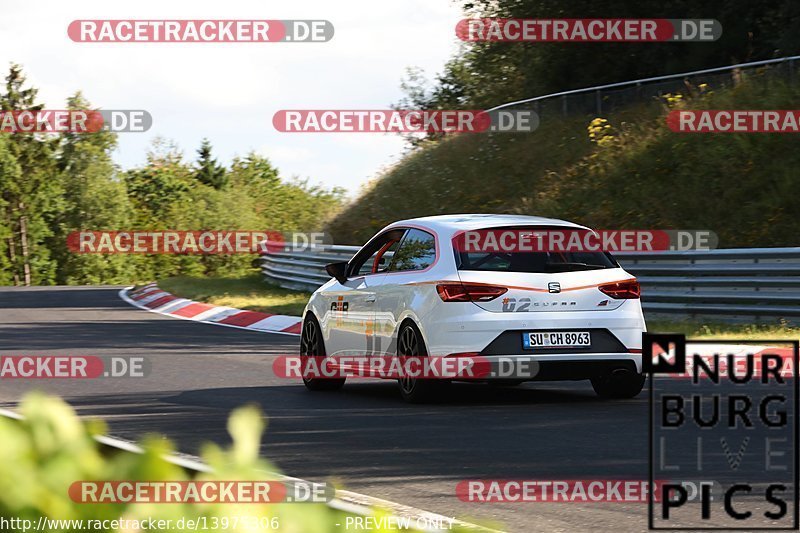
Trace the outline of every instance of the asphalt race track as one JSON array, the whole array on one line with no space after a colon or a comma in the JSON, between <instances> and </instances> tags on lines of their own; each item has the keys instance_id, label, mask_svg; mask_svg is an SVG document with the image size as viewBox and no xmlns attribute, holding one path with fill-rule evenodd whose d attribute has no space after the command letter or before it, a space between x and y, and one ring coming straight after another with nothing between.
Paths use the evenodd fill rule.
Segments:
<instances>
[{"instance_id":1,"label":"asphalt race track","mask_svg":"<svg viewBox=\"0 0 800 533\"><path fill-rule=\"evenodd\" d=\"M296 353L298 337L251 332L167 318L133 308L117 297L118 287L43 287L39 288L0 288L0 355L137 355L149 358L153 373L144 379L42 380L4 379L0 391L0 404L12 410L23 393L36 387L64 398L83 415L106 419L111 435L134 441L151 432L166 434L185 453L198 453L202 441L228 442L225 423L230 410L245 403L257 403L269 419L262 451L283 473L316 481L335 481L343 488L469 521L491 522L510 531L646 530L646 504L603 503L599 504L551 503L484 504L461 502L455 495L456 484L463 479L647 479L647 393L628 401L598 401L588 382L526 385L512 389L465 384L454 385L452 398L439 406L404 404L394 382L368 381L349 383L338 393L310 393L301 384L274 377L270 364L275 355Z\"/></svg>"}]
</instances>

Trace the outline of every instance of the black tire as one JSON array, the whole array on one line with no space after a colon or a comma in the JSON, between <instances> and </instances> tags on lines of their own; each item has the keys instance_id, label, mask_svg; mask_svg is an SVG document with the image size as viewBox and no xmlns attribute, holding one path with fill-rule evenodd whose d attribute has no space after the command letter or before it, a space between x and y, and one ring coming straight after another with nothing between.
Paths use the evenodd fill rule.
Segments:
<instances>
[{"instance_id":1,"label":"black tire","mask_svg":"<svg viewBox=\"0 0 800 533\"><path fill-rule=\"evenodd\" d=\"M413 403L426 403L440 400L443 392L448 388L450 381L438 379L422 379L410 377L405 377L398 380L401 395L406 402ZM398 335L397 348L397 356L402 357L428 357L427 350L419 330L412 323L406 323L401 328Z\"/></svg>"},{"instance_id":2,"label":"black tire","mask_svg":"<svg viewBox=\"0 0 800 533\"><path fill-rule=\"evenodd\" d=\"M617 399L628 399L636 397L642 390L646 379L643 374L627 373L595 377L591 381L593 388L598 396L602 398Z\"/></svg>"},{"instance_id":3,"label":"black tire","mask_svg":"<svg viewBox=\"0 0 800 533\"><path fill-rule=\"evenodd\" d=\"M320 326L316 319L313 315L309 315L305 320L301 332L300 354L301 360L305 357L324 357L326 354ZM308 390L315 391L327 391L338 390L345 384L346 378L306 378L304 375L303 382Z\"/></svg>"}]
</instances>

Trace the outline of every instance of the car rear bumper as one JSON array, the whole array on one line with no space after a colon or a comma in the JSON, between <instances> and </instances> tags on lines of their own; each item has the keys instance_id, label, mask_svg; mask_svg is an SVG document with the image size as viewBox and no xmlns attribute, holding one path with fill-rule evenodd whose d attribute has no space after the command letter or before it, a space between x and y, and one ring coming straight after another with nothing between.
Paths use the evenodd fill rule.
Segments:
<instances>
[{"instance_id":1,"label":"car rear bumper","mask_svg":"<svg viewBox=\"0 0 800 533\"><path fill-rule=\"evenodd\" d=\"M507 331L521 333L527 331L570 331L603 330L609 331L618 342L616 346L605 344L592 351L608 353L624 352L630 349L641 349L642 333L646 328L638 300L627 302L615 311L543 312L529 313L494 313L483 311L474 311L478 308L471 303L452 304L455 311L463 309L463 313L455 312L439 316L426 316L422 322L422 332L430 354L447 354L461 352L482 352ZM508 353L519 353L520 346L507 347L503 345L488 355Z\"/></svg>"}]
</instances>

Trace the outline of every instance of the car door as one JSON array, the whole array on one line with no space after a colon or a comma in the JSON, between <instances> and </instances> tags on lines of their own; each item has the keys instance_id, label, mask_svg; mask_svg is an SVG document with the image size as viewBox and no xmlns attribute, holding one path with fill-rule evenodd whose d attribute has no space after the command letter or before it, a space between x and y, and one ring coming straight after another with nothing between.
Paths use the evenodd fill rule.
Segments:
<instances>
[{"instance_id":1,"label":"car door","mask_svg":"<svg viewBox=\"0 0 800 533\"><path fill-rule=\"evenodd\" d=\"M337 283L326 292L326 324L322 327L327 331L326 344L328 355L371 355L375 353L374 336L375 305L376 297L375 288L386 272L394 252L405 233L405 229L394 229L382 233L370 240L350 261L347 268L347 279L345 283Z\"/></svg>"},{"instance_id":2,"label":"car door","mask_svg":"<svg viewBox=\"0 0 800 533\"><path fill-rule=\"evenodd\" d=\"M409 228L395 252L384 276L377 280L372 289L375 294L376 300L374 308L375 316L374 346L377 351L394 353L396 349L394 336L405 311L411 309L418 312L415 308L417 284L422 273L430 268L436 260L436 243L434 235L421 229Z\"/></svg>"}]
</instances>

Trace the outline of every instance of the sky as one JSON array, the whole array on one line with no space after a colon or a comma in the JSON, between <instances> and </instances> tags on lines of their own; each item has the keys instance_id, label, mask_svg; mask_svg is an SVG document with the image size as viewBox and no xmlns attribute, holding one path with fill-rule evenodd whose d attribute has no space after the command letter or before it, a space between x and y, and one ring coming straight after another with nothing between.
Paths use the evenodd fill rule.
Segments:
<instances>
[{"instance_id":1,"label":"sky","mask_svg":"<svg viewBox=\"0 0 800 533\"><path fill-rule=\"evenodd\" d=\"M184 1L172 0L104 1L4 0L0 13L0 63L4 75L11 61L22 65L30 83L39 89L40 100L49 109L64 109L66 98L80 89L94 107L110 109L144 109L152 113L153 127L145 133L120 133L114 159L123 169L142 164L154 137L173 140L191 161L204 136L211 141L215 156L226 165L235 156L254 151L269 158L285 178L297 177L326 187L343 186L352 195L402 155L406 143L397 135L369 133L279 133L272 127L272 116L279 109L386 109L403 96L399 86L407 67L421 67L431 79L459 48L454 29L462 15L458 4L451 0L268 0ZM67 26L75 19L325 19L332 22L336 34L328 43L75 43L67 37Z\"/></svg>"}]
</instances>

